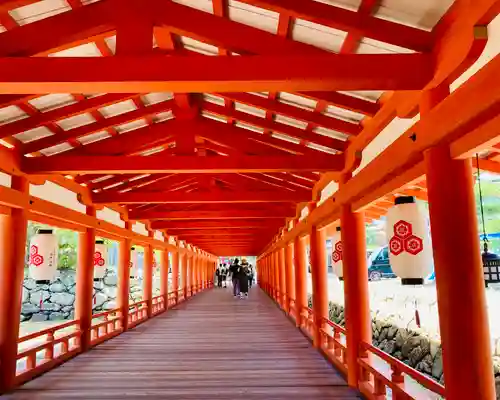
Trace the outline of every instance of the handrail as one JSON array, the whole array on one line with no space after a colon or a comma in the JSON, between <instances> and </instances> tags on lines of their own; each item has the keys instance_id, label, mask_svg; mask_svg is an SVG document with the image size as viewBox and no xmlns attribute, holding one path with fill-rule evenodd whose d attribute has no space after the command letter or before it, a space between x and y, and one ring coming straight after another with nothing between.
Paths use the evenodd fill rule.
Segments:
<instances>
[{"instance_id":1,"label":"handrail","mask_svg":"<svg viewBox=\"0 0 500 400\"><path fill-rule=\"evenodd\" d=\"M358 359L358 363L362 371L361 378L361 390L365 395L372 396L384 395L386 391L386 387L388 387L397 394L404 395L411 399L415 398L410 394L405 386L405 378L403 374L407 375L419 384L428 390L440 396L445 396L445 387L442 385L397 359L368 343L362 343L360 350L362 356ZM370 352L385 362L390 366L392 372L389 378L386 374L375 367L369 356Z\"/></svg>"},{"instance_id":2,"label":"handrail","mask_svg":"<svg viewBox=\"0 0 500 400\"><path fill-rule=\"evenodd\" d=\"M92 347L108 339L117 335L123 331L123 317L121 314L121 309L117 308L116 309L110 310L96 314L92 316L92 322L90 334L90 341ZM95 322L94 320L99 320Z\"/></svg>"},{"instance_id":3,"label":"handrail","mask_svg":"<svg viewBox=\"0 0 500 400\"><path fill-rule=\"evenodd\" d=\"M128 323L129 327L132 327L147 319L148 318L147 314L148 300L143 300L138 302L134 303L129 306Z\"/></svg>"},{"instance_id":4,"label":"handrail","mask_svg":"<svg viewBox=\"0 0 500 400\"><path fill-rule=\"evenodd\" d=\"M28 348L17 352L17 362L25 360L25 368L16 372L16 384L19 385L48 370L76 354L81 350L80 340L81 334L79 320L74 320L45 329L41 331L26 335L18 340L18 345L33 340L45 337L44 341ZM57 332L73 326L77 327L74 331L63 333L61 337L56 337ZM41 352L43 352L43 359L36 356ZM60 345L59 350L55 347Z\"/></svg>"},{"instance_id":5,"label":"handrail","mask_svg":"<svg viewBox=\"0 0 500 400\"><path fill-rule=\"evenodd\" d=\"M166 307L165 295L158 295L160 296L153 297L151 301L152 313L154 315L155 315L166 310L167 306Z\"/></svg>"}]
</instances>

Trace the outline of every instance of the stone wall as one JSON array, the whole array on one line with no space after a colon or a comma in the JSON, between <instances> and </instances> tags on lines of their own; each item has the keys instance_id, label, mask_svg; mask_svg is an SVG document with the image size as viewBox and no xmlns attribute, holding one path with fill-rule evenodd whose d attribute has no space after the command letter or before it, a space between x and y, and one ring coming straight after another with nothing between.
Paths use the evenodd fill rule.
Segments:
<instances>
[{"instance_id":1,"label":"stone wall","mask_svg":"<svg viewBox=\"0 0 500 400\"><path fill-rule=\"evenodd\" d=\"M21 322L37 322L51 320L70 320L74 318L74 312L76 293L76 272L71 270L60 270L56 280L47 285L38 285L33 279L26 277L23 283L21 318ZM93 309L94 313L109 310L116 308L117 288L118 278L116 272L116 267L108 267L103 281L94 282L94 288ZM131 280L130 295L130 304L142 300L142 279ZM159 277L155 277L153 281L153 296L159 295L160 291L159 285L160 281Z\"/></svg>"},{"instance_id":2,"label":"stone wall","mask_svg":"<svg viewBox=\"0 0 500 400\"><path fill-rule=\"evenodd\" d=\"M373 345L444 385L441 343L434 339L429 338L425 333L397 326L390 322L379 319L372 316L372 341ZM330 320L341 326L345 327L344 307L329 301L329 316ZM493 359L497 393L497 400L500 400L500 338L495 343ZM309 307L312 307L312 299L309 294Z\"/></svg>"}]
</instances>

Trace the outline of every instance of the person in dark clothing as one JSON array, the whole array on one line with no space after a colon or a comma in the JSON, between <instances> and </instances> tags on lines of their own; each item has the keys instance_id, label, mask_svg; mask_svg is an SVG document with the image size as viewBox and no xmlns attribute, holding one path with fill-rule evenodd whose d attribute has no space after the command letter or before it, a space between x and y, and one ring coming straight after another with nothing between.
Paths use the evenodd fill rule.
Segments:
<instances>
[{"instance_id":1,"label":"person in dark clothing","mask_svg":"<svg viewBox=\"0 0 500 400\"><path fill-rule=\"evenodd\" d=\"M217 282L217 286L220 287L222 287L221 273L222 265L223 264L220 264L216 271Z\"/></svg>"},{"instance_id":2,"label":"person in dark clothing","mask_svg":"<svg viewBox=\"0 0 500 400\"><path fill-rule=\"evenodd\" d=\"M239 281L239 275L240 269L239 260L236 258L232 264L229 268L229 274L231 275L233 286L233 293L234 297L236 297L240 295Z\"/></svg>"},{"instance_id":3,"label":"person in dark clothing","mask_svg":"<svg viewBox=\"0 0 500 400\"><path fill-rule=\"evenodd\" d=\"M241 298L247 298L248 296L248 283L249 265L246 260L242 260L242 263L238 274L240 289L241 294Z\"/></svg>"},{"instance_id":4,"label":"person in dark clothing","mask_svg":"<svg viewBox=\"0 0 500 400\"><path fill-rule=\"evenodd\" d=\"M253 268L251 264L249 264L249 268L248 281L249 288L251 288L253 283L254 275Z\"/></svg>"},{"instance_id":5,"label":"person in dark clothing","mask_svg":"<svg viewBox=\"0 0 500 400\"><path fill-rule=\"evenodd\" d=\"M223 264L220 270L220 278L224 288L228 287L227 286L226 281L227 273L227 269L225 264Z\"/></svg>"}]
</instances>

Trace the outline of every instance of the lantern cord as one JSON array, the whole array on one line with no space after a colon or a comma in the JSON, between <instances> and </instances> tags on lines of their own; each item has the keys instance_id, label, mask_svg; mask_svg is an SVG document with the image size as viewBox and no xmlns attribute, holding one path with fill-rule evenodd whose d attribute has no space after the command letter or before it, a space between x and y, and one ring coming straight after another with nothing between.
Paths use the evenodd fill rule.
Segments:
<instances>
[{"instance_id":1,"label":"lantern cord","mask_svg":"<svg viewBox=\"0 0 500 400\"><path fill-rule=\"evenodd\" d=\"M477 152L476 155L476 163L478 178L479 197L480 201L480 205L481 217L483 232L483 242L484 252L487 253L488 251L488 242L486 230L485 225L484 209L483 204L483 200L481 182L481 174L479 164L479 156Z\"/></svg>"}]
</instances>

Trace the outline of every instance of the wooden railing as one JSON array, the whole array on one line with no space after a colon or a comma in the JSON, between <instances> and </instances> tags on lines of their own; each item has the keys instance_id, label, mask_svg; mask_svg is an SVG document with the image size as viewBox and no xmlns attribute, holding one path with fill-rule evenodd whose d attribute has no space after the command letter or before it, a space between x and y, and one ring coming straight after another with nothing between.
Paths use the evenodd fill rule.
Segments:
<instances>
[{"instance_id":1,"label":"wooden railing","mask_svg":"<svg viewBox=\"0 0 500 400\"><path fill-rule=\"evenodd\" d=\"M323 327L320 328L320 332L323 338L322 345L323 351L335 366L345 374L347 374L347 358L346 335L346 330L341 326L325 318L323 321Z\"/></svg>"},{"instance_id":2,"label":"wooden railing","mask_svg":"<svg viewBox=\"0 0 500 400\"><path fill-rule=\"evenodd\" d=\"M18 370L16 374L16 385L21 384L65 361L69 358L75 355L81 350L80 341L81 332L80 329L80 321L74 320L24 336L18 340L18 347L19 349L17 357L18 365ZM19 364L22 364L20 369Z\"/></svg>"},{"instance_id":3,"label":"wooden railing","mask_svg":"<svg viewBox=\"0 0 500 400\"><path fill-rule=\"evenodd\" d=\"M165 297L164 295L158 295L160 296L153 297L151 303L152 311L152 315L154 316L166 310L166 306Z\"/></svg>"},{"instance_id":4,"label":"wooden railing","mask_svg":"<svg viewBox=\"0 0 500 400\"><path fill-rule=\"evenodd\" d=\"M168 309L176 305L177 303L177 298L179 291L179 290L176 292L169 292L167 296L167 309Z\"/></svg>"},{"instance_id":5,"label":"wooden railing","mask_svg":"<svg viewBox=\"0 0 500 400\"><path fill-rule=\"evenodd\" d=\"M147 301L139 301L129 306L128 325L130 327L132 327L147 319Z\"/></svg>"},{"instance_id":6,"label":"wooden railing","mask_svg":"<svg viewBox=\"0 0 500 400\"><path fill-rule=\"evenodd\" d=\"M90 336L90 341L92 347L108 339L117 335L123 331L123 318L119 308L93 315Z\"/></svg>"},{"instance_id":7,"label":"wooden railing","mask_svg":"<svg viewBox=\"0 0 500 400\"><path fill-rule=\"evenodd\" d=\"M367 343L362 343L360 350L360 356L357 361L360 367L361 375L359 384L360 390L368 399L387 399L387 388L392 392L391 398L396 399L421 399L422 395L425 390L442 397L446 396L444 386L440 384L372 345ZM381 360L385 365L386 369L380 368ZM415 381L419 385L411 384L411 380Z\"/></svg>"}]
</instances>

